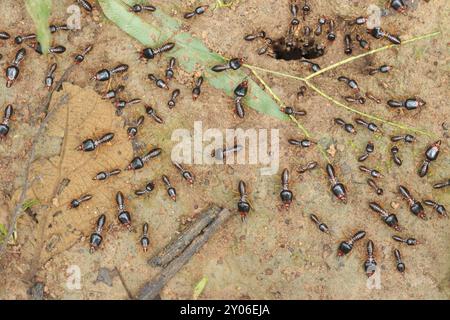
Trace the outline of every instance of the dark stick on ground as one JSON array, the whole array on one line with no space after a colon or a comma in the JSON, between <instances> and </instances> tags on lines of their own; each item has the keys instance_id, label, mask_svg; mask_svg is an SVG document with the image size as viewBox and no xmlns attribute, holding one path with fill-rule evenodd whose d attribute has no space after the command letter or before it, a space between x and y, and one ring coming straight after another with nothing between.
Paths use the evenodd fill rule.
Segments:
<instances>
[{"instance_id":1,"label":"dark stick on ground","mask_svg":"<svg viewBox=\"0 0 450 320\"><path fill-rule=\"evenodd\" d=\"M208 209L200 214L200 215L187 229L183 231L181 235L161 250L158 254L151 258L148 262L151 266L158 267L156 266L164 267L168 264L182 252L201 232L207 226L215 219L222 209L216 206L213 206Z\"/></svg>"},{"instance_id":2,"label":"dark stick on ground","mask_svg":"<svg viewBox=\"0 0 450 320\"><path fill-rule=\"evenodd\" d=\"M217 218L212 221L186 248L182 253L175 258L157 275L149 282L143 286L137 298L140 300L150 300L158 298L161 290L174 275L190 260L193 255L199 251L202 247L221 226L232 216L233 212L227 209L223 209L217 214Z\"/></svg>"}]
</instances>

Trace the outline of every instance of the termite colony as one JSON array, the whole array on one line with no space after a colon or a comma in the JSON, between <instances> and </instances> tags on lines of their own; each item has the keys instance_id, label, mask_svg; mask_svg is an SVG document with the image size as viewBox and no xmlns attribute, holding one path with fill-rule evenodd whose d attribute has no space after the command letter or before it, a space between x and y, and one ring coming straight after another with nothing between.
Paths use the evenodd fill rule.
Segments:
<instances>
[{"instance_id":1,"label":"termite colony","mask_svg":"<svg viewBox=\"0 0 450 320\"><path fill-rule=\"evenodd\" d=\"M273 40L265 31L261 30L243 36L245 41L260 42L259 55L267 55L272 58L299 62L309 66L313 73L321 71L320 65L310 60L326 55L327 49L342 37L345 55L352 55L355 50L354 40L363 51L370 48L368 37L397 44L401 43L400 37L378 27L366 29L367 16L347 19L343 22L344 35L334 18L326 17L317 17L312 27L306 23L313 21L313 9L306 0L300 4L294 1L289 3L290 20L285 36ZM181 93L180 88L173 88L171 82L176 73L177 60L169 54L176 46L176 42L165 42L158 46L142 48L140 55L142 61L155 62L155 57L164 56L166 65L164 74L147 74L150 85L157 89L170 91L167 108L174 109ZM31 48L39 54L44 53L34 33L14 37L15 45L26 45L14 52L10 65L5 70L7 88L13 87L15 81L20 80L20 65L26 62L27 52L26 47ZM141 169L164 152L161 148L155 147L134 157L126 168L115 168L97 173L92 179L101 183L107 183L114 176ZM329 179L331 192L339 202L346 204L349 196L345 185L339 173L331 163L323 165L324 175ZM103 99L111 101L116 115L120 116L125 108L142 102L141 98L125 99L121 98L126 85L120 84L102 93ZM358 82L342 74L336 80L347 86L352 95L342 97L348 102L363 104L370 100L379 104L383 100L367 92L363 94ZM128 137L136 140L147 116L159 126L165 123L153 106L144 104L143 113L126 128ZM333 123L349 134L357 134L360 128L376 135L383 135L382 131L376 124L360 118L354 119L355 125L337 117ZM290 186L292 182L289 169L285 168L281 172L279 201L281 210L289 210L295 197ZM99 136L94 136L73 147L82 152L101 151L114 141L114 133L110 132ZM127 208L127 198L120 190L114 194L118 222L128 230L133 230L133 215ZM398 185L398 195L404 199L413 215L420 219L426 219L425 208L412 191L403 185ZM377 201L370 201L367 210L378 215L385 224L397 232L404 231L396 215L386 210ZM424 178L437 159L441 148L441 140L430 144L424 152L423 161L419 164L417 174ZM235 85L234 96L235 113L240 118L245 118L245 100L250 89L248 81L243 80ZM400 146L415 143L415 137L406 133L401 135L390 136L390 140L396 144L391 147L389 158L398 166L402 165ZM362 175L366 175L367 183L376 196L385 193L379 185L384 175L375 168L360 164L359 169ZM131 71L127 64L113 63L92 75L92 80L106 82L120 74ZM239 215L244 222L252 208L250 202L250 189L244 181L239 181L237 189L240 196L237 205ZM402 108L409 111L423 108L427 104L419 97L388 99L385 103L391 108ZM361 229L338 244L337 256L349 254L357 242L366 237L366 232ZM106 216L102 214L98 218L94 231L90 237L90 249L92 253L99 248L103 239L102 233L106 223ZM375 257L376 248L373 241L367 240L367 259L363 265L365 273L370 276L375 273L377 264ZM243 68L243 58L231 58L222 64L208 67L215 72L231 72ZM14 112L13 105L7 104L0 127L0 139L5 139L10 131L10 125ZM240 151L243 146L236 145L214 150L212 156L221 160ZM48 66L43 84L49 90L55 90L54 80L58 65L54 63ZM376 149L376 143L370 141L361 148L361 155L356 159L362 163L369 162L372 154ZM177 192L169 176L164 174L160 178L170 200L177 201ZM292 148L314 148L317 142L306 139L291 138L287 141ZM199 99L206 76L200 75L194 79L192 90L192 101ZM202 5L183 14L184 19L191 21L198 18L209 9L208 5ZM194 175L179 163L173 163L173 168L191 185L195 182ZM90 194L75 195L69 205L69 209L76 209L95 196ZM139 241L145 252L151 244L148 223L144 223ZM138 189L132 191L136 196L141 197L153 192L157 182L149 181ZM441 216L447 216L444 206L428 198L422 202ZM315 214L310 214L310 218L320 231L329 234L332 229ZM73 58L75 64L81 64L93 49L94 45L87 45ZM157 8L151 5L135 5L129 8L132 13L142 14L154 12ZM367 75L385 74L392 70L392 66L384 64L367 69ZM399 250L395 249L392 254L398 271L405 272L405 267ZM392 240L409 245L417 245L419 240L394 234ZM404 14L407 9L402 0L389 1L391 9ZM296 169L300 175L319 167L318 162L309 162ZM306 116L306 112L285 106L282 111L289 116ZM67 50L61 44L49 47L49 54L63 54ZM66 25L50 25L51 33L69 30ZM448 189L450 180L434 183L434 189ZM94 9L87 0L77 0L88 13ZM0 32L0 41L6 41L12 37L6 32ZM298 95L303 95L306 89L302 88Z\"/></svg>"}]
</instances>

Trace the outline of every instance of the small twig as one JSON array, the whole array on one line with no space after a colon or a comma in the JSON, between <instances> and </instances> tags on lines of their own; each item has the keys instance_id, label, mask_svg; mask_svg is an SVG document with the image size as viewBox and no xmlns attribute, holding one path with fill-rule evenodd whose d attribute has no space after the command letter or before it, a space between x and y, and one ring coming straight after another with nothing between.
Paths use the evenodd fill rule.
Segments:
<instances>
[{"instance_id":1,"label":"small twig","mask_svg":"<svg viewBox=\"0 0 450 320\"><path fill-rule=\"evenodd\" d=\"M353 61L361 58L367 56L386 50L394 47L398 47L399 45L392 44L386 46L369 51L359 55L348 58L336 63L322 69L314 73L307 76L305 80L311 79L323 73ZM402 41L401 45L405 45L419 40L436 36L440 34L440 30L435 32L419 36L413 38L408 40Z\"/></svg>"},{"instance_id":2,"label":"small twig","mask_svg":"<svg viewBox=\"0 0 450 320\"><path fill-rule=\"evenodd\" d=\"M203 230L203 232L194 239L179 256L174 259L157 275L149 282L144 285L138 296L138 300L151 300L157 297L162 289L173 276L190 260L192 256L200 250L203 246L215 233L234 213L227 209L223 209L217 216L215 220Z\"/></svg>"},{"instance_id":3,"label":"small twig","mask_svg":"<svg viewBox=\"0 0 450 320\"><path fill-rule=\"evenodd\" d=\"M352 108L336 100L319 89L308 81L304 82L313 90L326 99L332 102L336 105L354 113L355 113L367 118L384 123L393 127L396 127L401 129L419 133L430 137L434 135L425 131L399 123L394 122L386 120L377 116L371 115Z\"/></svg>"}]
</instances>

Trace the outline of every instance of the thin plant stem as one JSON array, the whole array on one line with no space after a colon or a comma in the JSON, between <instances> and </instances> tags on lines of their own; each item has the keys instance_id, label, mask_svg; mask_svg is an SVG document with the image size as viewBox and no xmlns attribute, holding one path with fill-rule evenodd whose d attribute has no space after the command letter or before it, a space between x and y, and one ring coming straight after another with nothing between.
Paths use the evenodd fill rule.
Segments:
<instances>
[{"instance_id":1,"label":"thin plant stem","mask_svg":"<svg viewBox=\"0 0 450 320\"><path fill-rule=\"evenodd\" d=\"M254 69L249 68L251 71L255 76L261 83L269 93L275 100L280 106L282 108L286 106L280 98L275 94L271 88ZM311 135L307 129L292 115L289 116L289 117L305 135L307 138L311 138ZM323 148L320 144L317 144L320 152L324 158L329 164L331 162L330 161L326 154L325 150Z\"/></svg>"},{"instance_id":2,"label":"thin plant stem","mask_svg":"<svg viewBox=\"0 0 450 320\"><path fill-rule=\"evenodd\" d=\"M350 107L338 101L331 97L315 86L308 81L304 82L313 90L326 99L334 103L334 104L347 110L360 115L367 118L384 123L391 126L425 135L432 138L433 135L423 130L412 127L398 123L386 120L377 116L371 115Z\"/></svg>"},{"instance_id":3,"label":"thin plant stem","mask_svg":"<svg viewBox=\"0 0 450 320\"><path fill-rule=\"evenodd\" d=\"M398 47L399 45L392 44L386 46L369 51L359 55L348 58L334 64L333 64L305 77L304 79L307 80L311 79L323 73L336 68L340 66L361 58L367 56L386 50L394 47ZM442 32L437 31L435 32L415 37L411 39L403 41L400 45L404 45L410 43L423 39L433 37L438 35Z\"/></svg>"}]
</instances>

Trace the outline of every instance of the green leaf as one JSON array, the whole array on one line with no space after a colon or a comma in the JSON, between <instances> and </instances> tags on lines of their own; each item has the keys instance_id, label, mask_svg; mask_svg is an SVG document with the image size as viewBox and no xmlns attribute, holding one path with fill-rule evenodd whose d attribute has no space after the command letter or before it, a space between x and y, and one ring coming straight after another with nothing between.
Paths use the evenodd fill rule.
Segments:
<instances>
[{"instance_id":1,"label":"green leaf","mask_svg":"<svg viewBox=\"0 0 450 320\"><path fill-rule=\"evenodd\" d=\"M193 296L193 300L197 300L204 290L205 287L208 281L208 279L205 275L197 284L194 289Z\"/></svg>"},{"instance_id":2,"label":"green leaf","mask_svg":"<svg viewBox=\"0 0 450 320\"><path fill-rule=\"evenodd\" d=\"M24 211L28 209L33 207L34 206L39 204L39 200L35 199L29 199L27 200L23 203L22 208Z\"/></svg>"},{"instance_id":3,"label":"green leaf","mask_svg":"<svg viewBox=\"0 0 450 320\"><path fill-rule=\"evenodd\" d=\"M279 108L276 102L257 84L252 79L247 79L248 75L241 70L229 72L215 73L210 70L212 66L225 62L223 58L218 54L210 51L201 40L194 37L190 34L181 30L181 22L160 10L155 11L152 15L152 24L145 22L138 16L128 11L128 5L134 4L134 1L126 0L122 1L118 0L98 0L106 17L117 25L122 30L146 46L153 47L160 45L166 41L176 42L176 47L170 53L175 57L182 68L188 72L193 72L203 65L206 68L203 74L205 80L215 88L221 90L230 96L233 96L233 91L238 84L246 78L249 83L249 92L245 99L244 104L258 111L282 120L287 120L289 119Z\"/></svg>"},{"instance_id":4,"label":"green leaf","mask_svg":"<svg viewBox=\"0 0 450 320\"><path fill-rule=\"evenodd\" d=\"M51 36L48 23L51 10L52 0L26 0L25 2L27 10L33 21L35 25L36 29L37 38L41 45L42 51L45 55L48 51L50 44Z\"/></svg>"}]
</instances>

